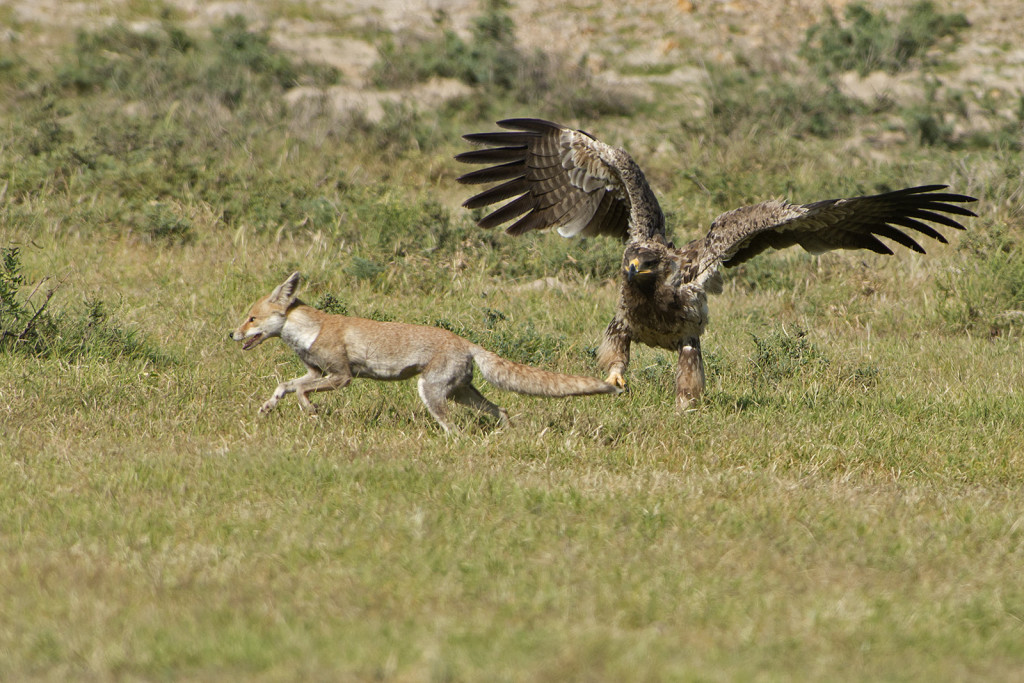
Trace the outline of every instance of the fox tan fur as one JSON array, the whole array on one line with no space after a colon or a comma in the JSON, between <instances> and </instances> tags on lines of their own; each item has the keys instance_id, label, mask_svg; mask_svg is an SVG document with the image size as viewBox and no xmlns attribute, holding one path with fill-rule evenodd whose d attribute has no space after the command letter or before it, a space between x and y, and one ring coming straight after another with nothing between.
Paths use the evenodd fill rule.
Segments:
<instances>
[{"instance_id":1,"label":"fox tan fur","mask_svg":"<svg viewBox=\"0 0 1024 683\"><path fill-rule=\"evenodd\" d=\"M306 375L279 384L272 395L260 408L261 415L271 411L285 394L296 392L301 407L309 413L317 411L306 394L343 388L354 378L385 380L403 380L419 375L418 392L425 406L446 432L453 430L448 418L447 398L492 415L501 425L509 420L506 411L486 399L472 384L474 362L487 381L502 389L528 395L549 397L617 393L619 388L595 378L555 373L509 361L442 328L396 322L383 322L326 313L305 304L295 297L301 274L295 271L269 294L255 301L242 324L230 335L234 340L243 342L242 350L250 350L270 337L280 337L299 357L307 368Z\"/></svg>"}]
</instances>

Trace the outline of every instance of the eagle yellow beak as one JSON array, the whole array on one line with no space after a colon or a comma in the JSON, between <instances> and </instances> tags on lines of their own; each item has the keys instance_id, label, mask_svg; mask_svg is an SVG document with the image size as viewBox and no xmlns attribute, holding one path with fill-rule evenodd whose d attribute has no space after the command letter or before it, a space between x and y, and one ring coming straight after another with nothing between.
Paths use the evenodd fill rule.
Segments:
<instances>
[{"instance_id":1,"label":"eagle yellow beak","mask_svg":"<svg viewBox=\"0 0 1024 683\"><path fill-rule=\"evenodd\" d=\"M631 281L638 276L651 274L651 269L640 269L640 260L635 258L629 262L627 273L627 281Z\"/></svg>"}]
</instances>

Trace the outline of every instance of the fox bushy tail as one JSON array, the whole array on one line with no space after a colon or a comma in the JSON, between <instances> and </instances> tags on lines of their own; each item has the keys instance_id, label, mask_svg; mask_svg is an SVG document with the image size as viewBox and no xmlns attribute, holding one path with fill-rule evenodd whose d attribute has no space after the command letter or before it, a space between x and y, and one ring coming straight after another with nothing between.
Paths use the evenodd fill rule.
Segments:
<instances>
[{"instance_id":1,"label":"fox bushy tail","mask_svg":"<svg viewBox=\"0 0 1024 683\"><path fill-rule=\"evenodd\" d=\"M551 372L511 361L480 347L474 347L473 357L484 379L501 389L522 394L547 397L557 397L609 393L615 393L619 390L614 386L596 378Z\"/></svg>"}]
</instances>

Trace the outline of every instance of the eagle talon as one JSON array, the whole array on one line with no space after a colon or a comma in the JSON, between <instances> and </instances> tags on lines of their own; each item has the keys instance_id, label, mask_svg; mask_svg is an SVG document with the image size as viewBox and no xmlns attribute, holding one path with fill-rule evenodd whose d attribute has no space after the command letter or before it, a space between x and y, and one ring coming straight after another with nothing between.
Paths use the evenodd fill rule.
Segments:
<instances>
[{"instance_id":1,"label":"eagle talon","mask_svg":"<svg viewBox=\"0 0 1024 683\"><path fill-rule=\"evenodd\" d=\"M687 397L679 396L676 400L676 411L679 413L684 413L695 412L698 408L696 399Z\"/></svg>"},{"instance_id":2,"label":"eagle talon","mask_svg":"<svg viewBox=\"0 0 1024 683\"><path fill-rule=\"evenodd\" d=\"M619 389L619 393L626 392L628 388L625 381L620 372L614 371L610 373L605 382L614 386Z\"/></svg>"}]
</instances>

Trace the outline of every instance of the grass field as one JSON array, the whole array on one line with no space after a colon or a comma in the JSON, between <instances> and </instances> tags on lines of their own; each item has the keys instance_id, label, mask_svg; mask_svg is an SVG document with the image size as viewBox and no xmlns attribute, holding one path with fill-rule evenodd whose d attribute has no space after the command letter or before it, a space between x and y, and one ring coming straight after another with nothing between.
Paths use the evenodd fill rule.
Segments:
<instances>
[{"instance_id":1,"label":"grass field","mask_svg":"<svg viewBox=\"0 0 1024 683\"><path fill-rule=\"evenodd\" d=\"M964 117L947 88L926 101L865 107L842 96L811 63L793 73L709 67L709 108L699 117L671 93L637 105L584 80L572 97L559 98L557 85L577 78L511 42L502 3L491 3L480 25L502 37L490 53L469 38L441 67L474 86L474 95L426 112L396 105L379 122L289 111L282 97L296 83L327 86L340 74L289 58L243 21L228 18L208 35L183 29L172 12L141 34L120 25L83 32L45 60L0 52L0 680L383 680L387 681L1012 680L1024 674L1024 386L1021 119ZM448 326L513 359L561 371L597 375L594 351L614 307L621 246L604 240L573 244L552 234L518 239L475 229L457 184L459 136L517 114L568 120L633 152L655 185L679 242L700 234L719 211L780 194L799 202L938 181L981 199L968 231L917 255L775 253L730 272L704 341L710 380L700 409L679 415L673 405L671 357L636 347L625 395L541 401L479 386L512 415L508 428L456 410L461 436L447 439L420 403L413 384L355 382L346 390L317 397L319 418L305 416L291 396L265 419L255 413L279 380L301 374L301 363L278 341L245 354L227 336L252 302L295 269L304 272L304 300L353 315ZM514 85L480 77L495 65L544 75L541 109ZM403 53L392 43L384 80L430 77L401 71ZM882 150L854 142L879 130L905 132ZM821 93L820 107L804 107L805 94Z\"/></svg>"}]
</instances>

